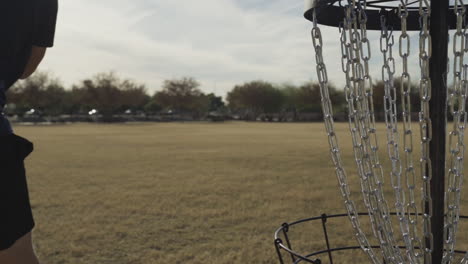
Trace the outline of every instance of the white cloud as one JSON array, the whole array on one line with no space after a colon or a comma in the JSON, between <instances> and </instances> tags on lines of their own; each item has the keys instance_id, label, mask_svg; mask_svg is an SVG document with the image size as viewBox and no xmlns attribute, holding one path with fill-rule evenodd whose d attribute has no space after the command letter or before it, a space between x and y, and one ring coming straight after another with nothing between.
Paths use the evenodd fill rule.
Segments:
<instances>
[{"instance_id":1,"label":"white cloud","mask_svg":"<svg viewBox=\"0 0 468 264\"><path fill-rule=\"evenodd\" d=\"M185 76L191 76L201 81L204 92L215 92L220 95L224 95L236 84L256 79L262 79L274 82L292 82L298 84L316 78L314 53L310 38L311 24L302 17L302 1L278 0L273 1L259 0L209 0L187 1L159 0L61 0L56 39L56 46L50 50L42 68L53 72L69 85L100 72L114 70L123 77L127 77L146 83L151 92L159 89L163 80ZM341 86L344 82L340 62L339 32L335 28L323 28L326 60L331 81ZM374 58L379 58L378 43L378 35L371 34ZM379 62L373 62L371 69L373 76L380 76ZM412 59L412 66L417 65L417 59ZM394 55L398 57L398 49L396 45ZM413 48L418 44L414 41Z\"/></svg>"},{"instance_id":2,"label":"white cloud","mask_svg":"<svg viewBox=\"0 0 468 264\"><path fill-rule=\"evenodd\" d=\"M201 0L196 2L160 0L135 0L131 1L115 0L63 0L60 4L60 10L55 47L50 50L42 68L53 72L68 85L75 83L98 72L114 70L124 77L128 77L147 83L151 91L157 90L164 79L192 76L201 81L204 90L210 92L215 91L222 96L235 84L255 79L263 79L275 82L292 81L299 83L310 79L313 74L311 60L313 56L308 35L308 22L302 18L302 2L291 5L289 1L258 1L253 5L245 5L246 1L228 0Z\"/></svg>"}]
</instances>

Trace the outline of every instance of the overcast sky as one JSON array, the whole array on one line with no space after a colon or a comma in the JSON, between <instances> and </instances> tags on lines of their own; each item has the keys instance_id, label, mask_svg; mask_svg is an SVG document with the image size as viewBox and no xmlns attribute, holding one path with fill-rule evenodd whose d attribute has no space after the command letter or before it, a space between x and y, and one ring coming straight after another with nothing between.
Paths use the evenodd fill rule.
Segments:
<instances>
[{"instance_id":1,"label":"overcast sky","mask_svg":"<svg viewBox=\"0 0 468 264\"><path fill-rule=\"evenodd\" d=\"M311 25L303 17L303 0L209 0L187 1L164 0L61 0L55 45L40 68L51 72L67 86L100 72L114 71L124 78L130 78L146 84L150 92L160 89L163 80L188 76L194 77L201 82L203 91L223 95L235 85L247 81L261 79L277 83L288 82L299 84L315 78L314 56L309 34Z\"/></svg>"},{"instance_id":2,"label":"overcast sky","mask_svg":"<svg viewBox=\"0 0 468 264\"><path fill-rule=\"evenodd\" d=\"M202 90L224 96L234 85L253 80L263 80L278 83L288 82L298 84L317 79L315 71L315 58L310 36L311 23L303 18L303 0L207 0L187 1L165 0L60 0L60 7L55 46L49 53L40 69L51 72L69 88L72 84L101 72L114 71L124 78L128 78L146 84L150 93L160 89L164 80L187 76L195 78L200 81ZM342 89L344 78L341 71L339 37L338 29L322 27L325 48L324 52L330 80ZM369 33L372 45L371 75L376 79L381 78L382 56L379 50L379 32ZM417 55L418 43L416 31L412 40L412 55L410 59L413 81L417 81L419 68ZM397 64L397 78L401 67L401 60L398 54L398 34L395 38L394 56Z\"/></svg>"}]
</instances>

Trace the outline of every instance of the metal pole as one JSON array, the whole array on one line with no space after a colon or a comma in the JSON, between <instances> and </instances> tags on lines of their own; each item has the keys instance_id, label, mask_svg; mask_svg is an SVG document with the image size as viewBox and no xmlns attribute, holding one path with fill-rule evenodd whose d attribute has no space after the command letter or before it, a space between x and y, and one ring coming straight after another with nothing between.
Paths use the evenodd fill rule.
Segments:
<instances>
[{"instance_id":1,"label":"metal pole","mask_svg":"<svg viewBox=\"0 0 468 264\"><path fill-rule=\"evenodd\" d=\"M433 211L431 228L433 233L434 245L432 255L432 263L437 264L442 262L444 246L443 228L444 226L444 202L445 180L446 127L447 101L447 70L448 42L449 28L447 23L449 11L449 0L431 0L431 8L430 31L432 39L432 56L430 62L430 76L432 83L432 96L429 104L430 110L430 117L432 121L432 139L430 143L430 154L432 169L431 191L433 200L432 205Z\"/></svg>"},{"instance_id":2,"label":"metal pole","mask_svg":"<svg viewBox=\"0 0 468 264\"><path fill-rule=\"evenodd\" d=\"M333 264L333 260L332 253L330 249L330 246L328 234L326 225L327 221L327 216L326 214L322 214L322 225L326 242L327 249L329 258L330 264Z\"/></svg>"},{"instance_id":3,"label":"metal pole","mask_svg":"<svg viewBox=\"0 0 468 264\"><path fill-rule=\"evenodd\" d=\"M279 244L282 244L282 240L280 239L276 239L274 243L275 244L276 252L277 252L280 264L284 264L284 262L281 252Z\"/></svg>"},{"instance_id":4,"label":"metal pole","mask_svg":"<svg viewBox=\"0 0 468 264\"><path fill-rule=\"evenodd\" d=\"M281 226L283 226L283 231L284 237L287 243L288 248L291 250L292 250L292 247L289 238L288 234L289 230L289 224L287 223L285 223ZM292 260L294 264L296 262L296 258L295 258L294 254L290 253Z\"/></svg>"}]
</instances>

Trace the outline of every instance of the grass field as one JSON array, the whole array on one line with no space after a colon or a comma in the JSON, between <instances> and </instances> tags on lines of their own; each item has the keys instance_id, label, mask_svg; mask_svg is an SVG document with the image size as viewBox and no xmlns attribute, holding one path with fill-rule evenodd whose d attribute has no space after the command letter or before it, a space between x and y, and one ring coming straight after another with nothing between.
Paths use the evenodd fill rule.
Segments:
<instances>
[{"instance_id":1,"label":"grass field","mask_svg":"<svg viewBox=\"0 0 468 264\"><path fill-rule=\"evenodd\" d=\"M328 145L322 124L208 123L163 123L157 124L104 125L82 124L63 126L16 126L16 133L35 142L35 151L27 160L28 179L34 213L37 224L34 234L37 251L44 264L57 264L204 263L277 263L273 242L273 233L283 222L296 220L326 213L340 213L344 211L328 152ZM305 225L290 232L297 251L308 252L324 248L320 222L315 225ZM348 224L344 219L337 222L329 220L333 246L354 243ZM354 168L349 139L342 138L345 163ZM345 135L347 128L346 124L338 124L338 131ZM461 230L462 244L466 244L466 227ZM346 255L356 261L361 257L357 252ZM352 195L360 197L356 184ZM386 157L385 146L382 142L382 157ZM336 253L343 258L340 263L346 263L343 253ZM349 177L356 177L352 169Z\"/></svg>"}]
</instances>

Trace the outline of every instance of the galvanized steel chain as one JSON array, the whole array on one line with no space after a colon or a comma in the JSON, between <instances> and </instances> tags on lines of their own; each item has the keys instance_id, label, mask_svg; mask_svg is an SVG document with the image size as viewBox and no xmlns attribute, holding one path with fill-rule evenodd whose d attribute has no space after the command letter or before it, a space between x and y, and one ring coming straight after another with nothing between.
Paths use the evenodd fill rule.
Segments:
<instances>
[{"instance_id":1,"label":"galvanized steel chain","mask_svg":"<svg viewBox=\"0 0 468 264\"><path fill-rule=\"evenodd\" d=\"M429 63L432 52L432 43L429 26L431 12L429 0L418 0L421 29L419 33L419 62L421 73L419 84L419 92L421 104L419 115L421 153L420 166L422 184L421 193L421 201L423 229L423 238L419 233L419 212L416 196L416 175L413 159L413 135L411 111L411 77L408 67L408 59L410 55L410 38L407 32L408 0L402 0L399 9L402 30L399 39L399 54L403 63L400 86L402 103L404 162L400 160L396 102L397 92L394 84L395 62L392 53L394 37L383 16L381 22L380 49L384 58L382 73L385 91L384 102L388 152L392 166L391 178L396 200L395 205L399 222L406 248L406 258L401 255L394 238L388 205L384 197L382 165L379 160L374 111L372 78L369 73L369 62L371 58L371 49L366 29L367 17L360 0L349 0L341 30L341 37L342 69L346 77L345 93L349 111L348 115L355 160L358 170L365 205L369 213L372 229L379 242L385 260L390 263L432 263L433 237L431 228L432 214L432 198L430 185L432 174L429 146L432 139L429 103L431 96L432 85L429 72ZM468 64L464 64L464 56L468 51L468 37L465 26L465 8L462 0L456 0L454 9L457 16L457 30L453 38L454 70L454 85L450 92L449 107L454 119L454 124L449 136L448 188L446 194L445 252L443 263L449 263L453 260L460 209L460 193L463 180L464 142L464 132L467 120L466 99L468 92ZM332 159L348 215L355 231L358 242L374 263L381 263L361 228L355 203L351 198L347 175L343 165L333 120L333 111L328 88L328 76L323 57L323 40L314 12L314 26L312 30L312 37L315 51L325 125L328 137ZM407 189L407 197L402 186L402 172L405 177ZM468 264L468 253L461 263Z\"/></svg>"},{"instance_id":2,"label":"galvanized steel chain","mask_svg":"<svg viewBox=\"0 0 468 264\"><path fill-rule=\"evenodd\" d=\"M346 210L352 226L355 231L355 235L363 251L369 255L373 263L380 264L381 262L372 248L365 234L361 228L357 209L354 202L351 198L351 194L348 183L347 175L344 168L337 137L334 126L333 113L333 109L329 93L327 70L323 58L323 41L321 32L318 26L315 11L314 12L314 25L312 31L312 39L316 55L317 71L320 87L325 127L327 132L332 160L335 167L335 171L339 184L341 193L343 197Z\"/></svg>"},{"instance_id":3,"label":"galvanized steel chain","mask_svg":"<svg viewBox=\"0 0 468 264\"><path fill-rule=\"evenodd\" d=\"M413 160L413 138L411 110L411 76L408 67L408 59L411 52L410 37L407 32L408 5L408 1L401 0L399 8L399 14L401 22L401 33L399 39L399 54L402 60L402 71L400 79L402 115L403 127L404 162L402 163L403 171L406 181L408 202L406 203L404 191L402 189L401 178L398 179L397 186L394 186L395 195L399 194L396 199L396 207L400 220L400 226L403 238L407 251L408 260L412 263L420 263L424 255L422 247L422 241L418 231L419 213L415 192L416 188L416 175Z\"/></svg>"},{"instance_id":4,"label":"galvanized steel chain","mask_svg":"<svg viewBox=\"0 0 468 264\"><path fill-rule=\"evenodd\" d=\"M411 254L413 251L412 241L408 236L409 232L408 221L405 211L405 197L401 182L402 167L400 155L399 144L400 137L399 135L398 128L397 91L394 80L395 70L395 60L393 56L394 37L392 28L387 25L386 15L382 14L380 18L381 22L380 49L383 56L383 65L381 70L384 87L384 105L387 140L387 148L389 157L391 164L391 182L395 197L395 207L398 214L399 225L403 235L407 253L406 256L410 263L414 263L414 258ZM395 254L401 255L400 251L396 251Z\"/></svg>"},{"instance_id":5,"label":"galvanized steel chain","mask_svg":"<svg viewBox=\"0 0 468 264\"><path fill-rule=\"evenodd\" d=\"M346 9L346 15L343 23L343 27L341 39L345 50L342 57L346 57L346 69L345 67L346 84L345 89L348 106L348 119L352 138L353 148L356 164L361 183L361 188L365 205L369 212L373 212L378 210L377 205L378 200L372 188L370 176L368 177L370 164L369 156L364 153L367 149L367 145L363 142L361 134L362 130L361 121L363 120L362 111L364 98L364 94L359 87L359 81L363 76L364 69L360 61L360 36L357 32L356 17L354 6L350 5ZM374 214L370 215L371 226L375 236L378 237L377 221Z\"/></svg>"},{"instance_id":6,"label":"galvanized steel chain","mask_svg":"<svg viewBox=\"0 0 468 264\"><path fill-rule=\"evenodd\" d=\"M449 158L447 176L448 184L445 196L446 204L444 232L444 254L443 263L450 263L454 260L456 237L460 213L460 198L463 179L463 166L465 149L464 140L464 136L466 124L466 116L467 114L465 109L468 83L468 74L467 70L468 66L464 62L464 56L468 49L466 42L465 14L466 12L464 4L462 0L455 0L454 12L457 18L457 24L456 31L453 36L453 87L449 89L449 108L453 118L453 125L449 135Z\"/></svg>"},{"instance_id":7,"label":"galvanized steel chain","mask_svg":"<svg viewBox=\"0 0 468 264\"><path fill-rule=\"evenodd\" d=\"M353 143L356 163L360 177L363 195L372 225L374 233L379 242L383 255L387 262L392 263L403 263L399 249L396 245L391 220L389 208L383 192L384 178L382 167L379 159L373 104L371 91L369 73L367 64L367 72L365 62L370 59L370 54L362 54L363 49L363 44L368 45L367 35L365 23L367 22L364 8L358 1L353 0L349 5L345 7L346 15L344 22L344 39L349 40L347 47L347 64L345 72L346 78L346 86L349 111L350 130L353 137ZM364 43L361 39L365 39Z\"/></svg>"},{"instance_id":8,"label":"galvanized steel chain","mask_svg":"<svg viewBox=\"0 0 468 264\"><path fill-rule=\"evenodd\" d=\"M432 138L432 124L430 114L429 102L431 98L431 93L432 85L429 72L429 63L432 52L432 42L429 30L429 22L431 10L429 0L419 0L419 6L420 24L421 28L419 36L419 60L421 72L421 78L419 84L420 92L421 108L419 114L419 119L421 138L421 156L420 163L422 183L422 197L423 219L424 253L424 263L432 263L432 253L434 246L433 236L431 228L432 216L432 198L430 184L432 177L431 159L429 153L430 148L429 145Z\"/></svg>"},{"instance_id":9,"label":"galvanized steel chain","mask_svg":"<svg viewBox=\"0 0 468 264\"><path fill-rule=\"evenodd\" d=\"M362 139L360 135L360 126L359 119L361 118L358 105L359 99L359 92L356 88L355 79L356 74L363 73L360 71L355 69L363 69L356 65L359 59L358 54L355 53L359 51L355 38L353 40L353 25L352 16L355 15L352 6L348 6L346 10L346 16L343 25L341 40L344 48L343 57L346 57L346 66L344 70L346 79L345 92L348 105L348 119L356 164L358 173L360 177L364 203L366 207L369 211L373 210L376 201L375 194L371 191L370 180L368 177L362 177L365 173L365 163L363 160L363 146ZM371 226L375 236L377 236L376 220L371 216Z\"/></svg>"}]
</instances>

